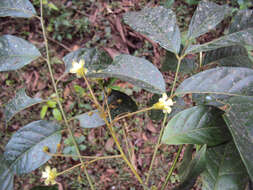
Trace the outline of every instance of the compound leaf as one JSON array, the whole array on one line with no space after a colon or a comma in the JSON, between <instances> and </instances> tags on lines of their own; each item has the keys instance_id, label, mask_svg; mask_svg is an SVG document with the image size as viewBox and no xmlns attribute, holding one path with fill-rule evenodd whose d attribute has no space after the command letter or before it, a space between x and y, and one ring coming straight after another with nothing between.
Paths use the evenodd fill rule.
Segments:
<instances>
[{"instance_id":1,"label":"compound leaf","mask_svg":"<svg viewBox=\"0 0 253 190\"><path fill-rule=\"evenodd\" d=\"M38 168L49 160L52 157L43 151L43 147L48 147L51 153L55 153L57 149L57 144L59 144L61 139L61 129L59 125L53 122L46 121L42 120L32 122L18 130L12 137L8 143L5 148L4 157L7 161L11 162L11 167L14 173L19 174L28 173Z\"/></svg>"},{"instance_id":2,"label":"compound leaf","mask_svg":"<svg viewBox=\"0 0 253 190\"><path fill-rule=\"evenodd\" d=\"M0 163L1 161L0 168L0 190L13 190L13 185L14 175L9 167L9 165L4 159L1 155L0 157Z\"/></svg>"},{"instance_id":3,"label":"compound leaf","mask_svg":"<svg viewBox=\"0 0 253 190\"><path fill-rule=\"evenodd\" d=\"M206 151L207 147L205 144L196 154L194 158L194 159L191 160L189 164L185 169L184 167L184 172L181 176L180 184L173 190L187 190L191 189L194 185L197 178L205 169L206 164L206 160L205 155L206 157Z\"/></svg>"},{"instance_id":4,"label":"compound leaf","mask_svg":"<svg viewBox=\"0 0 253 190\"><path fill-rule=\"evenodd\" d=\"M139 32L147 36L151 39L156 42L165 49L174 53L178 53L180 49L180 45L181 41L180 36L180 32L178 27L176 23L176 17L173 11L160 6L152 8L145 8L142 10L138 12L128 12L124 14L124 22L138 32Z\"/></svg>"},{"instance_id":5,"label":"compound leaf","mask_svg":"<svg viewBox=\"0 0 253 190\"><path fill-rule=\"evenodd\" d=\"M116 116L124 113L137 111L138 108L136 104L132 99L131 97L122 92L114 90L112 90L107 99L108 105L110 109L110 113L113 120ZM79 115L75 116L75 118L79 120L80 124L80 127L85 128L94 128L99 127L105 125L105 121L104 120L98 111L99 110L95 110Z\"/></svg>"},{"instance_id":6,"label":"compound leaf","mask_svg":"<svg viewBox=\"0 0 253 190\"><path fill-rule=\"evenodd\" d=\"M224 66L243 67L253 68L253 64L252 62L249 58L248 56L248 52L245 47L241 46L228 46L230 47L226 47L215 49L217 50L208 51L205 56L204 62L203 63L204 65L210 63L215 63L219 66Z\"/></svg>"},{"instance_id":7,"label":"compound leaf","mask_svg":"<svg viewBox=\"0 0 253 190\"><path fill-rule=\"evenodd\" d=\"M253 97L234 97L230 99L228 103L229 103L230 107L226 113L225 112L224 118L226 122L233 137L236 146L239 152L243 162L250 176L252 181L253 181L253 151L252 153L253 147Z\"/></svg>"},{"instance_id":8,"label":"compound leaf","mask_svg":"<svg viewBox=\"0 0 253 190\"><path fill-rule=\"evenodd\" d=\"M203 186L202 187L203 190L223 190L227 189L240 190L244 189L248 181L248 176L244 166L233 142L231 142L226 144L214 147L208 148L206 154L206 170L201 174Z\"/></svg>"},{"instance_id":9,"label":"compound leaf","mask_svg":"<svg viewBox=\"0 0 253 190\"><path fill-rule=\"evenodd\" d=\"M7 17L5 16L18 17L29 18L34 16L35 14L36 16L36 12L33 6L30 2L29 0L1 0L0 3L0 17Z\"/></svg>"},{"instance_id":10,"label":"compound leaf","mask_svg":"<svg viewBox=\"0 0 253 190\"><path fill-rule=\"evenodd\" d=\"M221 22L224 18L226 14L230 13L230 8L227 6L221 6L216 4L212 2L201 1L198 5L197 9L192 17L188 32L188 39L193 39L203 34L204 34L210 30L215 28L215 26Z\"/></svg>"},{"instance_id":11,"label":"compound leaf","mask_svg":"<svg viewBox=\"0 0 253 190\"><path fill-rule=\"evenodd\" d=\"M116 56L113 62L111 64L111 60L106 53L103 53L98 50L94 49L87 49L83 48L69 54L65 56L63 60L64 60L66 68L66 73L70 70L73 60L78 61L81 59L84 59L86 63L85 66L88 70L87 77L96 78L117 78L131 83L140 88L145 89L151 92L156 93L162 94L165 90L165 82L162 75L158 69L151 63L146 59L124 54Z\"/></svg>"},{"instance_id":12,"label":"compound leaf","mask_svg":"<svg viewBox=\"0 0 253 190\"><path fill-rule=\"evenodd\" d=\"M9 35L4 35L0 37L0 71L8 71L20 69L34 60L41 56L41 55L37 48L32 44L22 39L15 36Z\"/></svg>"},{"instance_id":13,"label":"compound leaf","mask_svg":"<svg viewBox=\"0 0 253 190\"><path fill-rule=\"evenodd\" d=\"M220 68L215 68L204 71L197 74L183 81L176 91L175 95L181 95L191 93L193 94L193 98L197 103L202 104L207 104L217 106L223 105L225 101L233 96L249 96L253 95L253 70L251 69L239 67L218 67Z\"/></svg>"},{"instance_id":14,"label":"compound leaf","mask_svg":"<svg viewBox=\"0 0 253 190\"><path fill-rule=\"evenodd\" d=\"M173 117L168 123L166 127L162 138L162 142L166 144L197 144L202 145L206 144L209 146L213 146L224 142L230 139L230 134L226 127L226 125L221 115L223 112L214 107L206 106L196 106L191 108L190 108L180 112Z\"/></svg>"},{"instance_id":15,"label":"compound leaf","mask_svg":"<svg viewBox=\"0 0 253 190\"><path fill-rule=\"evenodd\" d=\"M24 88L23 88L19 90L18 90L14 98L9 101L5 106L4 113L6 122L10 121L13 116L23 110L29 107L39 103L43 102L43 99L37 98L31 98L28 96L27 95Z\"/></svg>"}]
</instances>

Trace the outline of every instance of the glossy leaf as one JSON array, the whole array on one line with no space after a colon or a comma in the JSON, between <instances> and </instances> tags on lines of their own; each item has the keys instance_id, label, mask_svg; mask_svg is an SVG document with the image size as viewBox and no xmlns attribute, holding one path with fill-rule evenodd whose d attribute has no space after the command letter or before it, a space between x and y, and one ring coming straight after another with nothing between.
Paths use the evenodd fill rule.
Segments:
<instances>
[{"instance_id":1,"label":"glossy leaf","mask_svg":"<svg viewBox=\"0 0 253 190\"><path fill-rule=\"evenodd\" d=\"M129 96L122 92L114 90L112 90L108 97L108 99L107 101L110 109L110 113L113 120L116 116L124 113L137 111L138 108L135 102ZM106 123L105 122L98 111L99 110L94 110L74 117L80 121L80 127L85 128L94 128L102 126Z\"/></svg>"},{"instance_id":2,"label":"glossy leaf","mask_svg":"<svg viewBox=\"0 0 253 190\"><path fill-rule=\"evenodd\" d=\"M236 32L226 35L214 40L204 44L200 45L192 45L188 47L185 54L201 52L209 51L223 47L233 46L234 45L249 46L253 46L253 26L252 28L248 28L244 30L239 30L241 31Z\"/></svg>"},{"instance_id":3,"label":"glossy leaf","mask_svg":"<svg viewBox=\"0 0 253 190\"><path fill-rule=\"evenodd\" d=\"M188 144L188 146L187 144L183 154L183 158L178 168L177 169L179 178L183 178L182 177L184 174L187 167L192 160L192 154L194 149L194 145L192 144Z\"/></svg>"},{"instance_id":4,"label":"glossy leaf","mask_svg":"<svg viewBox=\"0 0 253 190\"><path fill-rule=\"evenodd\" d=\"M0 17L10 16L13 17L18 17L29 18L37 14L33 6L29 0L1 0L0 3Z\"/></svg>"},{"instance_id":5,"label":"glossy leaf","mask_svg":"<svg viewBox=\"0 0 253 190\"><path fill-rule=\"evenodd\" d=\"M227 66L240 67L244 67L253 68L253 62L249 59L247 49L241 46L230 46L228 47L220 48L215 50L209 51L206 53L203 64L214 63L215 63L219 66Z\"/></svg>"},{"instance_id":6,"label":"glossy leaf","mask_svg":"<svg viewBox=\"0 0 253 190\"><path fill-rule=\"evenodd\" d=\"M145 35L151 39L156 42L165 49L174 53L179 53L181 40L180 37L180 32L178 27L176 23L176 17L173 11L160 6L152 8L147 8L147 7L142 10L138 12L128 12L124 14L124 22L134 29L135 31L140 32L140 33Z\"/></svg>"},{"instance_id":7,"label":"glossy leaf","mask_svg":"<svg viewBox=\"0 0 253 190\"><path fill-rule=\"evenodd\" d=\"M0 163L1 161L0 168L0 190L13 190L13 185L14 175L9 167L9 165L0 154Z\"/></svg>"},{"instance_id":8,"label":"glossy leaf","mask_svg":"<svg viewBox=\"0 0 253 190\"><path fill-rule=\"evenodd\" d=\"M166 52L166 53L165 57L163 61L161 70L164 71L171 71L176 72L177 67L178 63L178 61L175 55L176 54L174 54L170 52ZM195 59L186 57L186 58L183 59L181 64L180 67L180 73L183 74L187 74L192 73L195 67Z\"/></svg>"},{"instance_id":9,"label":"glossy leaf","mask_svg":"<svg viewBox=\"0 0 253 190\"><path fill-rule=\"evenodd\" d=\"M23 110L29 107L39 103L43 102L43 99L39 98L30 98L30 97L26 95L25 88L18 90L14 98L9 101L5 106L4 113L6 122L10 121L13 116Z\"/></svg>"},{"instance_id":10,"label":"glossy leaf","mask_svg":"<svg viewBox=\"0 0 253 190\"><path fill-rule=\"evenodd\" d=\"M225 101L233 96L248 96L253 95L253 70L251 69L239 67L220 67L218 68L210 69L199 73L183 81L176 91L175 95L182 95L192 93L195 101L201 104L206 104L218 106L223 105Z\"/></svg>"},{"instance_id":11,"label":"glossy leaf","mask_svg":"<svg viewBox=\"0 0 253 190\"><path fill-rule=\"evenodd\" d=\"M231 142L226 144L214 147L208 148L206 154L206 169L201 176L203 185L202 186L202 190L228 190L226 189L240 190L244 189L248 180L247 172L244 167L240 157L233 143Z\"/></svg>"},{"instance_id":12,"label":"glossy leaf","mask_svg":"<svg viewBox=\"0 0 253 190\"><path fill-rule=\"evenodd\" d=\"M194 185L197 178L205 169L206 165L206 151L207 147L205 144L196 154L187 167L187 169L186 167L183 174L181 177L180 184L173 190L187 190L191 189Z\"/></svg>"},{"instance_id":13,"label":"glossy leaf","mask_svg":"<svg viewBox=\"0 0 253 190\"><path fill-rule=\"evenodd\" d=\"M245 9L247 10L242 10L238 12L236 16L235 15L234 20L231 24L229 28L229 33L231 33L235 32L249 28L252 28L253 26L253 21L252 16L253 18L253 11L251 10L249 10Z\"/></svg>"},{"instance_id":14,"label":"glossy leaf","mask_svg":"<svg viewBox=\"0 0 253 190\"><path fill-rule=\"evenodd\" d=\"M229 108L225 115L224 116L226 122L233 137L236 146L239 152L243 162L250 176L252 181L253 181L253 151L252 153L253 147L253 97L234 97L229 100Z\"/></svg>"},{"instance_id":15,"label":"glossy leaf","mask_svg":"<svg viewBox=\"0 0 253 190\"><path fill-rule=\"evenodd\" d=\"M198 5L197 9L192 17L188 32L188 39L193 39L203 34L204 34L210 30L215 28L224 18L226 14L230 13L230 8L227 6L221 6L216 4L212 2L205 1L201 1Z\"/></svg>"},{"instance_id":16,"label":"glossy leaf","mask_svg":"<svg viewBox=\"0 0 253 190\"><path fill-rule=\"evenodd\" d=\"M123 55L116 56L112 64L106 54L99 51L95 49L80 49L71 53L64 57L65 66L66 68L66 72L68 72L72 66L72 61L74 60L78 61L81 59L85 59L85 66L88 70L87 77L96 78L117 78L131 83L136 86L154 93L162 94L165 90L165 82L162 75L158 69L151 63L145 59L129 55Z\"/></svg>"},{"instance_id":17,"label":"glossy leaf","mask_svg":"<svg viewBox=\"0 0 253 190\"><path fill-rule=\"evenodd\" d=\"M41 55L37 48L32 44L22 39L15 36L9 35L4 35L0 37L0 71L7 71L16 70L21 68L30 63L34 60L41 56Z\"/></svg>"},{"instance_id":18,"label":"glossy leaf","mask_svg":"<svg viewBox=\"0 0 253 190\"><path fill-rule=\"evenodd\" d=\"M52 157L43 152L43 147L48 146L50 153L55 153L57 149L57 144L60 143L61 137L61 129L59 125L55 123L42 120L32 122L18 130L12 137L6 146L4 156L7 161L11 162L11 167L15 174L19 174L28 173L38 168L49 160Z\"/></svg>"},{"instance_id":19,"label":"glossy leaf","mask_svg":"<svg viewBox=\"0 0 253 190\"><path fill-rule=\"evenodd\" d=\"M197 144L202 145L206 144L209 146L213 146L224 142L230 139L230 135L228 129L227 131L226 125L221 115L223 112L213 107L203 106L196 106L191 108L190 108L176 114L168 123L164 131L162 138L162 142L166 144L176 144L174 145L183 144Z\"/></svg>"}]
</instances>

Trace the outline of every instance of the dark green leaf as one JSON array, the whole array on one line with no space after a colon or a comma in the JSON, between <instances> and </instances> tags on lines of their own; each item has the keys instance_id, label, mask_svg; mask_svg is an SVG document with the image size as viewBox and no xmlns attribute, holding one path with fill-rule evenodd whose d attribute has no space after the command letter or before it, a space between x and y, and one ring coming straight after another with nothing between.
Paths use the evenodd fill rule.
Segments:
<instances>
[{"instance_id":1,"label":"dark green leaf","mask_svg":"<svg viewBox=\"0 0 253 190\"><path fill-rule=\"evenodd\" d=\"M197 9L192 17L188 32L188 39L193 39L203 34L204 34L210 30L215 28L217 24L218 24L224 19L225 15L229 13L231 9L227 6L220 6L212 2L201 1L198 5Z\"/></svg>"},{"instance_id":2,"label":"dark green leaf","mask_svg":"<svg viewBox=\"0 0 253 190\"><path fill-rule=\"evenodd\" d=\"M229 100L229 104L230 106L228 110L224 116L225 121L226 121L234 140L236 146L238 150L246 168L251 178L252 181L253 179L253 125L253 97L234 97Z\"/></svg>"},{"instance_id":3,"label":"dark green leaf","mask_svg":"<svg viewBox=\"0 0 253 190\"><path fill-rule=\"evenodd\" d=\"M124 93L116 90L112 90L108 97L108 103L110 108L110 112L112 119L116 117L118 115L129 112L134 112L138 110L138 108L136 104L132 99L131 97Z\"/></svg>"},{"instance_id":4,"label":"dark green leaf","mask_svg":"<svg viewBox=\"0 0 253 190\"><path fill-rule=\"evenodd\" d=\"M4 35L0 37L0 71L7 71L16 70L21 68L41 56L41 55L37 48L32 44L20 38L10 35Z\"/></svg>"},{"instance_id":5,"label":"dark green leaf","mask_svg":"<svg viewBox=\"0 0 253 190\"><path fill-rule=\"evenodd\" d=\"M162 142L166 144L176 144L174 145L183 144L197 144L202 145L206 144L209 146L213 146L224 142L230 139L230 134L226 127L225 123L221 116L222 112L216 108L207 106L196 106L191 108L190 108L176 114L168 123L166 127L162 138Z\"/></svg>"},{"instance_id":6,"label":"dark green leaf","mask_svg":"<svg viewBox=\"0 0 253 190\"><path fill-rule=\"evenodd\" d=\"M137 111L138 108L136 104L131 98L131 97L122 92L114 90L112 90L108 97L108 104L110 109L110 113L113 120L116 116L124 113ZM99 110L93 110L93 111L76 116L74 117L80 121L80 126L83 128L94 128L102 126L106 123L105 122L98 111Z\"/></svg>"},{"instance_id":7,"label":"dark green leaf","mask_svg":"<svg viewBox=\"0 0 253 190\"><path fill-rule=\"evenodd\" d=\"M64 60L66 68L66 73L70 70L73 60L79 61L80 59L84 59L86 63L85 66L88 70L87 77L96 78L117 78L131 83L138 87L145 89L151 92L162 94L165 90L165 82L162 75L158 69L151 63L145 59L136 57L129 55L120 55L116 57L112 63L108 60L110 60L107 56L95 49L80 49L65 56L63 60Z\"/></svg>"},{"instance_id":8,"label":"dark green leaf","mask_svg":"<svg viewBox=\"0 0 253 190\"><path fill-rule=\"evenodd\" d=\"M217 49L222 47L226 47L235 45L248 46L253 46L253 27L251 28L250 28L236 32L226 35L207 43L200 45L192 45L188 47L185 53L185 54L201 52L201 51L203 52L212 50Z\"/></svg>"},{"instance_id":9,"label":"dark green leaf","mask_svg":"<svg viewBox=\"0 0 253 190\"><path fill-rule=\"evenodd\" d=\"M234 21L231 24L229 28L229 33L232 33L249 28L252 28L253 26L253 18L252 20L253 15L253 11L251 10L242 10L237 13L238 14L234 17Z\"/></svg>"},{"instance_id":10,"label":"dark green leaf","mask_svg":"<svg viewBox=\"0 0 253 190\"><path fill-rule=\"evenodd\" d=\"M96 48L81 48L77 50L70 53L65 56L64 56L63 60L65 64L65 72L69 72L72 66L72 62L75 61L79 62L81 59L85 60L85 66L91 73L94 72L106 69L112 62L113 61L105 51L99 50Z\"/></svg>"},{"instance_id":11,"label":"dark green leaf","mask_svg":"<svg viewBox=\"0 0 253 190\"><path fill-rule=\"evenodd\" d=\"M197 178L205 169L206 165L206 151L207 147L205 144L196 154L194 158L185 169L183 174L181 177L180 184L173 190L187 190L191 189L194 185Z\"/></svg>"},{"instance_id":12,"label":"dark green leaf","mask_svg":"<svg viewBox=\"0 0 253 190\"><path fill-rule=\"evenodd\" d=\"M203 184L202 189L203 190L243 190L245 187L248 180L248 176L244 166L234 144L232 142L219 146L208 148L206 154L206 169L202 175L201 174Z\"/></svg>"},{"instance_id":13,"label":"dark green leaf","mask_svg":"<svg viewBox=\"0 0 253 190\"><path fill-rule=\"evenodd\" d=\"M207 52L203 63L204 65L210 63L215 63L219 66L225 66L244 67L253 68L253 64L251 60L249 59L247 49L241 46L228 46L230 47L225 47L210 51Z\"/></svg>"},{"instance_id":14,"label":"dark green leaf","mask_svg":"<svg viewBox=\"0 0 253 190\"><path fill-rule=\"evenodd\" d=\"M54 108L52 112L54 117L57 121L61 121L62 120L62 116L60 110L58 108Z\"/></svg>"},{"instance_id":15,"label":"dark green leaf","mask_svg":"<svg viewBox=\"0 0 253 190\"><path fill-rule=\"evenodd\" d=\"M252 69L237 67L220 67L218 68L210 69L199 73L187 79L178 87L176 91L176 95L181 95L191 93L193 93L193 97L195 101L201 104L206 104L218 106L223 105L225 101L233 96L249 96L253 95L253 71Z\"/></svg>"},{"instance_id":16,"label":"dark green leaf","mask_svg":"<svg viewBox=\"0 0 253 190\"><path fill-rule=\"evenodd\" d=\"M52 122L40 120L39 121L35 121L23 127L16 132L12 137L6 146L4 156L7 161L11 162L11 167L15 174L19 174L28 173L38 168L49 160L52 157L43 152L43 147L48 146L50 153L55 153L57 149L57 144L60 143L61 138L60 127L58 124Z\"/></svg>"},{"instance_id":17,"label":"dark green leaf","mask_svg":"<svg viewBox=\"0 0 253 190\"><path fill-rule=\"evenodd\" d=\"M164 59L162 65L162 71L171 71L176 72L177 67L178 63L178 61L175 55L175 54L172 53L167 51ZM191 73L194 69L195 65L195 59L185 58L182 61L180 68L180 73L183 74L187 74Z\"/></svg>"},{"instance_id":18,"label":"dark green leaf","mask_svg":"<svg viewBox=\"0 0 253 190\"><path fill-rule=\"evenodd\" d=\"M174 53L179 53L181 40L180 37L180 32L178 27L176 23L176 17L173 11L160 6L152 8L145 8L142 10L138 12L128 12L124 14L124 22L126 23L136 31L148 36L149 38L158 43L165 49Z\"/></svg>"},{"instance_id":19,"label":"dark green leaf","mask_svg":"<svg viewBox=\"0 0 253 190\"><path fill-rule=\"evenodd\" d=\"M5 106L5 108L4 113L6 122L10 121L13 116L19 112L29 107L39 103L43 102L43 100L39 98L31 98L27 96L24 88L19 90L18 90L15 97L8 102Z\"/></svg>"},{"instance_id":20,"label":"dark green leaf","mask_svg":"<svg viewBox=\"0 0 253 190\"><path fill-rule=\"evenodd\" d=\"M4 159L1 154L0 157L0 163L1 161L0 168L0 190L13 190L13 185L14 175L9 167L9 165Z\"/></svg>"},{"instance_id":21,"label":"dark green leaf","mask_svg":"<svg viewBox=\"0 0 253 190\"><path fill-rule=\"evenodd\" d=\"M34 187L31 189L29 190L59 190L58 185L53 185L55 186L38 186Z\"/></svg>"},{"instance_id":22,"label":"dark green leaf","mask_svg":"<svg viewBox=\"0 0 253 190\"><path fill-rule=\"evenodd\" d=\"M29 0L1 0L0 3L0 17L10 16L13 17L18 17L29 18L37 14L33 6L30 2Z\"/></svg>"},{"instance_id":23,"label":"dark green leaf","mask_svg":"<svg viewBox=\"0 0 253 190\"><path fill-rule=\"evenodd\" d=\"M183 179L182 178L182 175L183 177L185 171L187 167L191 161L192 159L192 155L194 147L194 145L190 144L188 144L185 149L184 152L182 161L179 166L177 170L178 172L179 178Z\"/></svg>"}]
</instances>

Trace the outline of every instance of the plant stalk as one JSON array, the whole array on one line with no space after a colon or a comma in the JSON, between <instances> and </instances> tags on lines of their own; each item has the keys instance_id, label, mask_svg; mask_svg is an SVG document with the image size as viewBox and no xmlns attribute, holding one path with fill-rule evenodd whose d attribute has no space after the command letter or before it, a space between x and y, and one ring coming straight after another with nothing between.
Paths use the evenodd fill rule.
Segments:
<instances>
[{"instance_id":1,"label":"plant stalk","mask_svg":"<svg viewBox=\"0 0 253 190\"><path fill-rule=\"evenodd\" d=\"M55 93L56 93L57 100L56 100L58 105L59 105L60 110L62 115L64 119L64 121L68 129L70 135L75 147L76 151L79 157L80 156L81 156L78 145L75 139L70 126L68 122L64 111L61 103L56 84L53 74L51 66L51 62L50 59L48 43L47 39L46 34L43 17L43 5L42 0L40 0L40 15L41 13L40 19L43 35L44 41L45 43L47 60L46 60L50 74L50 75ZM95 190L92 183L90 178L87 172L86 167L84 170L89 183L92 190ZM82 159L80 157L80 160L83 166L84 166L84 163Z\"/></svg>"}]
</instances>

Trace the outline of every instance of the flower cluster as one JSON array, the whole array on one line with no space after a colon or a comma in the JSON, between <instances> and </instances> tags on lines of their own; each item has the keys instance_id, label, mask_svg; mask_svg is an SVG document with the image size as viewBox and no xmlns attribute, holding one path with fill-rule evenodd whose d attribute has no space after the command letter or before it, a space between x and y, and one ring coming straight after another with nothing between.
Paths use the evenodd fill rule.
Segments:
<instances>
[{"instance_id":1,"label":"flower cluster","mask_svg":"<svg viewBox=\"0 0 253 190\"><path fill-rule=\"evenodd\" d=\"M57 172L56 168L51 169L50 166L46 166L45 171L46 172L42 172L42 178L46 178L45 183L47 185L49 185L51 183L52 185L56 184L55 178L57 177Z\"/></svg>"},{"instance_id":2,"label":"flower cluster","mask_svg":"<svg viewBox=\"0 0 253 190\"><path fill-rule=\"evenodd\" d=\"M161 97L158 102L153 105L154 110L155 109L159 109L163 110L163 113L169 113L167 114L171 113L172 109L171 110L171 105L172 107L174 103L171 98L168 97L166 93L163 93L162 95L162 99Z\"/></svg>"},{"instance_id":3,"label":"flower cluster","mask_svg":"<svg viewBox=\"0 0 253 190\"><path fill-rule=\"evenodd\" d=\"M87 73L88 71L88 69L86 68L84 68L85 62L82 58L79 62L73 61L72 64L72 68L70 69L70 73L72 73L76 74L78 78Z\"/></svg>"}]
</instances>

